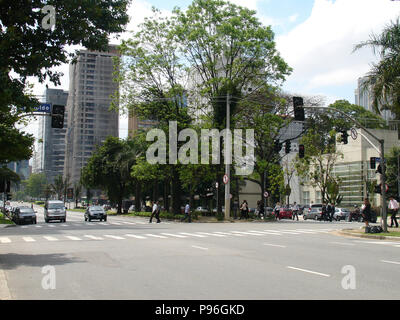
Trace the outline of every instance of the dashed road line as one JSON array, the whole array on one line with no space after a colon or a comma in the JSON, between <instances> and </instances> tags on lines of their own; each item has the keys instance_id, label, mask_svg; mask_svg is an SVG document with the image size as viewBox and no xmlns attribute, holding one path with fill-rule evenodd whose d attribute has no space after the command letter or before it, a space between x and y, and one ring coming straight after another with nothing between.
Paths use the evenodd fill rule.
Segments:
<instances>
[{"instance_id":1,"label":"dashed road line","mask_svg":"<svg viewBox=\"0 0 400 320\"><path fill-rule=\"evenodd\" d=\"M9 238L5 237L0 237L0 243L10 243L11 241Z\"/></svg>"},{"instance_id":2,"label":"dashed road line","mask_svg":"<svg viewBox=\"0 0 400 320\"><path fill-rule=\"evenodd\" d=\"M287 268L295 270L304 272L308 273L322 276L326 277L330 277L330 275L317 272L309 270L299 268L288 266L287 267Z\"/></svg>"},{"instance_id":3,"label":"dashed road line","mask_svg":"<svg viewBox=\"0 0 400 320\"><path fill-rule=\"evenodd\" d=\"M248 232L255 232L268 235L274 235L281 236L282 234L276 232L260 231L251 230Z\"/></svg>"},{"instance_id":4,"label":"dashed road line","mask_svg":"<svg viewBox=\"0 0 400 320\"><path fill-rule=\"evenodd\" d=\"M161 233L162 235L174 237L179 238L187 238L187 236L173 234L167 233Z\"/></svg>"},{"instance_id":5,"label":"dashed road line","mask_svg":"<svg viewBox=\"0 0 400 320\"><path fill-rule=\"evenodd\" d=\"M103 238L91 235L84 235L84 237L95 240L103 240Z\"/></svg>"},{"instance_id":6,"label":"dashed road line","mask_svg":"<svg viewBox=\"0 0 400 320\"><path fill-rule=\"evenodd\" d=\"M230 233L224 232L213 232L215 233L224 235L233 236L237 236L242 237L246 235L241 234Z\"/></svg>"},{"instance_id":7,"label":"dashed road line","mask_svg":"<svg viewBox=\"0 0 400 320\"><path fill-rule=\"evenodd\" d=\"M130 234L125 234L125 236L134 238L139 239L147 239L146 237L138 235Z\"/></svg>"},{"instance_id":8,"label":"dashed road line","mask_svg":"<svg viewBox=\"0 0 400 320\"><path fill-rule=\"evenodd\" d=\"M208 250L208 248L197 246L193 246L191 247L203 250Z\"/></svg>"},{"instance_id":9,"label":"dashed road line","mask_svg":"<svg viewBox=\"0 0 400 320\"><path fill-rule=\"evenodd\" d=\"M36 240L31 237L23 237L23 240L26 242L35 242Z\"/></svg>"},{"instance_id":10,"label":"dashed road line","mask_svg":"<svg viewBox=\"0 0 400 320\"><path fill-rule=\"evenodd\" d=\"M392 264L400 265L400 262L390 261L385 260L381 260L381 262Z\"/></svg>"},{"instance_id":11,"label":"dashed road line","mask_svg":"<svg viewBox=\"0 0 400 320\"><path fill-rule=\"evenodd\" d=\"M71 240L78 241L83 240L81 238L74 236L64 236L67 238Z\"/></svg>"},{"instance_id":12,"label":"dashed road line","mask_svg":"<svg viewBox=\"0 0 400 320\"><path fill-rule=\"evenodd\" d=\"M125 238L119 236L111 235L103 235L106 237L118 240L124 240Z\"/></svg>"},{"instance_id":13,"label":"dashed road line","mask_svg":"<svg viewBox=\"0 0 400 320\"><path fill-rule=\"evenodd\" d=\"M50 236L43 236L43 238L49 241L58 241L58 239L54 237Z\"/></svg>"},{"instance_id":14,"label":"dashed road line","mask_svg":"<svg viewBox=\"0 0 400 320\"><path fill-rule=\"evenodd\" d=\"M282 245L271 244L267 243L263 243L263 245L267 246L278 247L282 248L286 248L286 246Z\"/></svg>"},{"instance_id":15,"label":"dashed road line","mask_svg":"<svg viewBox=\"0 0 400 320\"><path fill-rule=\"evenodd\" d=\"M190 233L181 232L180 234L190 236L202 238L208 237L207 236L203 235L201 235Z\"/></svg>"},{"instance_id":16,"label":"dashed road line","mask_svg":"<svg viewBox=\"0 0 400 320\"><path fill-rule=\"evenodd\" d=\"M145 236L153 237L158 238L162 238L166 239L168 237L153 234L145 234Z\"/></svg>"},{"instance_id":17,"label":"dashed road line","mask_svg":"<svg viewBox=\"0 0 400 320\"><path fill-rule=\"evenodd\" d=\"M200 232L195 232L198 234L207 235L219 237L226 237L225 235L212 233Z\"/></svg>"}]
</instances>

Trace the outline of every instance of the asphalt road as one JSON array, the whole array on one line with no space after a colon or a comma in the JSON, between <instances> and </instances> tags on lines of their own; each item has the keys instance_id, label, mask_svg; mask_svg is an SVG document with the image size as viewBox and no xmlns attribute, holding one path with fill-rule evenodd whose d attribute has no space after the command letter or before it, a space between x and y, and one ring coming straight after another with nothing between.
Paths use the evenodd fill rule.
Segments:
<instances>
[{"instance_id":1,"label":"asphalt road","mask_svg":"<svg viewBox=\"0 0 400 320\"><path fill-rule=\"evenodd\" d=\"M84 222L83 213L68 212L66 223L44 223L42 207L36 207L38 214L38 224L0 228L0 299L173 299L238 299L242 300L285 299L400 299L400 242L380 241L339 236L333 231L351 227L361 227L362 223L304 221L300 221L216 223L188 223L166 222L149 224L146 218L117 217L109 216L107 222Z\"/></svg>"}]
</instances>

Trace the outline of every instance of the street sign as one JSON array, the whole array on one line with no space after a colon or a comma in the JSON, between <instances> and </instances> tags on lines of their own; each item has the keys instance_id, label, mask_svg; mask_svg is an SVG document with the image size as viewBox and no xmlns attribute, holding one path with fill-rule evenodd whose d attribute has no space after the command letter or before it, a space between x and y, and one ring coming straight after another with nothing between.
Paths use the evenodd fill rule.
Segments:
<instances>
[{"instance_id":1,"label":"street sign","mask_svg":"<svg viewBox=\"0 0 400 320\"><path fill-rule=\"evenodd\" d=\"M223 180L224 184L227 184L229 181L228 175L226 173L223 177Z\"/></svg>"},{"instance_id":2,"label":"street sign","mask_svg":"<svg viewBox=\"0 0 400 320\"><path fill-rule=\"evenodd\" d=\"M357 130L355 128L351 128L351 136L353 140L356 140L358 136Z\"/></svg>"},{"instance_id":3,"label":"street sign","mask_svg":"<svg viewBox=\"0 0 400 320\"><path fill-rule=\"evenodd\" d=\"M264 192L264 197L267 198L268 198L269 195L267 191Z\"/></svg>"},{"instance_id":4,"label":"street sign","mask_svg":"<svg viewBox=\"0 0 400 320\"><path fill-rule=\"evenodd\" d=\"M68 188L67 191L67 199L71 200L72 198L73 200L73 188Z\"/></svg>"},{"instance_id":5,"label":"street sign","mask_svg":"<svg viewBox=\"0 0 400 320\"><path fill-rule=\"evenodd\" d=\"M35 112L40 112L47 113L51 114L52 108L52 107L51 103L43 103L38 106L33 108Z\"/></svg>"}]
</instances>

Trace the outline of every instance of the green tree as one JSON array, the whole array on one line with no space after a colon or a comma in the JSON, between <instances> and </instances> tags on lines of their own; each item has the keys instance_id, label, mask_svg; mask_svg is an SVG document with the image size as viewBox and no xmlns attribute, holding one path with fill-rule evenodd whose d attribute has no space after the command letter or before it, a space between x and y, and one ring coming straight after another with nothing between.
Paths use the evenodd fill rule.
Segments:
<instances>
[{"instance_id":1,"label":"green tree","mask_svg":"<svg viewBox=\"0 0 400 320\"><path fill-rule=\"evenodd\" d=\"M375 54L379 55L380 60L376 63L372 63L372 68L367 75L367 79L364 84L364 90L368 90L371 86L372 90L373 105L375 110L378 114L381 110L391 110L395 115L397 120L400 120L400 18L398 18L386 26L380 34L371 33L369 40L364 41L356 45L354 51L358 50L365 47L371 47Z\"/></svg>"},{"instance_id":2,"label":"green tree","mask_svg":"<svg viewBox=\"0 0 400 320\"><path fill-rule=\"evenodd\" d=\"M45 2L38 0L31 1L0 1L0 22L2 27L0 31L0 148L0 164L30 158L32 154L33 136L17 129L17 125L26 124L22 115L33 110L34 106L38 105L39 101L31 94L26 79L31 76L37 77L41 83L47 78L56 85L60 84L61 72L54 72L53 67L69 62L74 55L67 52L67 46L74 45L82 45L91 50L105 50L108 46L108 38L110 34L122 32L124 27L128 21L127 8L131 0L109 0L75 1L53 0ZM56 11L56 28L48 29L42 28L42 21L47 14L40 11L46 4L54 7Z\"/></svg>"},{"instance_id":3,"label":"green tree","mask_svg":"<svg viewBox=\"0 0 400 320\"><path fill-rule=\"evenodd\" d=\"M65 186L64 181L62 175L60 175L54 178L54 182L51 184L50 185L54 194L56 194L58 200L62 200L62 197L64 192Z\"/></svg>"},{"instance_id":4,"label":"green tree","mask_svg":"<svg viewBox=\"0 0 400 320\"><path fill-rule=\"evenodd\" d=\"M74 184L73 192L75 201L75 207L78 207L78 201L80 200L82 189L82 184L79 182Z\"/></svg>"},{"instance_id":5,"label":"green tree","mask_svg":"<svg viewBox=\"0 0 400 320\"><path fill-rule=\"evenodd\" d=\"M400 178L399 174L400 170L399 166L400 160L400 149L399 147L395 147L390 150L389 154L385 155L385 158L387 162L386 174L387 178L387 183L389 187L389 193L394 196L399 195L399 193L398 189L399 183L398 182Z\"/></svg>"},{"instance_id":6,"label":"green tree","mask_svg":"<svg viewBox=\"0 0 400 320\"><path fill-rule=\"evenodd\" d=\"M34 198L40 198L44 196L45 196L45 189L47 185L48 187L47 180L45 173L39 173L37 174L31 174L29 178L30 179L25 180L25 187L26 193L30 196Z\"/></svg>"},{"instance_id":7,"label":"green tree","mask_svg":"<svg viewBox=\"0 0 400 320\"><path fill-rule=\"evenodd\" d=\"M86 188L100 188L106 192L110 201L114 202L118 204L118 214L122 213L122 202L124 198L129 196L132 192L134 187L134 181L130 174L131 168L136 161L136 157L139 153L140 148L135 141L123 140L109 136L103 144L94 152L86 165L82 170L81 181Z\"/></svg>"}]
</instances>

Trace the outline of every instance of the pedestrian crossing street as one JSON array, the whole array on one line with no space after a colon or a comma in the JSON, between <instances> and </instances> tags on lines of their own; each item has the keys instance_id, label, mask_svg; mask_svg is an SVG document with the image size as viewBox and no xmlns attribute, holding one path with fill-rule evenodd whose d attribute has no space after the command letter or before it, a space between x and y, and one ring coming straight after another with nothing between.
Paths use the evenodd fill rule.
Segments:
<instances>
[{"instance_id":1,"label":"pedestrian crossing street","mask_svg":"<svg viewBox=\"0 0 400 320\"><path fill-rule=\"evenodd\" d=\"M303 235L327 233L334 231L336 229L304 229L278 230L267 229L263 230L256 230L236 231L236 230L221 232L223 231L216 231L202 232L198 231L194 232L170 232L148 233L143 232L139 234L135 233L122 233L117 235L108 233L99 235L99 234L94 235L90 234L82 235L70 235L66 234L54 235L40 235L18 236L0 236L0 244L8 244L14 242L23 242L32 243L45 241L49 242L66 241L92 241L115 240L123 240L136 239L140 240L159 239L182 239L189 238L193 239L208 238L250 237L261 237L270 236L277 237L285 235Z\"/></svg>"}]
</instances>

